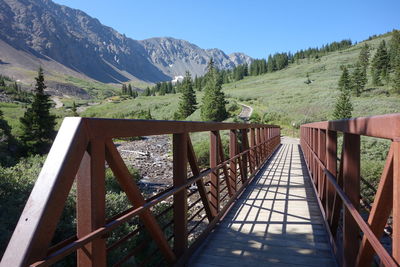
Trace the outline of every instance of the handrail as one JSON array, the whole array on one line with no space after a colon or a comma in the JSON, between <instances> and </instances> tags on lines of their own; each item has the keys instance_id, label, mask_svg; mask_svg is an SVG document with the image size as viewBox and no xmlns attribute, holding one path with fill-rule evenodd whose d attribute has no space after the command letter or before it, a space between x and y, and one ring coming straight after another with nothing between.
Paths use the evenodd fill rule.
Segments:
<instances>
[{"instance_id":1,"label":"handrail","mask_svg":"<svg viewBox=\"0 0 400 267\"><path fill-rule=\"evenodd\" d=\"M319 122L302 125L300 129L302 152L311 177L326 224L330 234L330 240L340 263L344 266L369 266L372 262L374 254L378 256L384 266L399 266L400 260L400 204L399 200L400 194L400 138L400 114L390 114L377 116L356 118L345 120ZM366 223L359 212L360 200L360 139L362 135L393 140L390 148L368 220ZM393 214L392 254L388 252L379 241L383 234L385 225L392 212ZM343 134L342 156L340 158L340 167L337 166L337 136L339 132ZM338 233L338 224L341 216L343 220L343 241ZM360 230L363 234L361 244L359 240ZM340 214L343 206L343 215ZM343 244L342 248L337 244Z\"/></svg>"},{"instance_id":2,"label":"handrail","mask_svg":"<svg viewBox=\"0 0 400 267\"><path fill-rule=\"evenodd\" d=\"M130 120L96 119L89 118L65 118L41 172L29 198L0 264L2 266L46 266L53 264L76 251L77 255L76 261L81 266L105 266L107 262L107 253L111 248L106 248L106 240L109 233L124 223L132 223L132 218L139 218L144 227L136 229L147 230L162 256L162 261L172 264L183 263L213 228L237 197L251 181L262 165L272 154L280 143L280 128L274 125L227 123ZM173 186L146 200L135 183L113 142L113 138L156 135L172 133L173 151ZM77 183L77 235L49 247L69 192L75 179ZM111 168L121 188L125 192L133 207L107 220L105 215L105 162ZM190 139L189 132L210 131L210 168L200 171ZM167 199L173 199L172 206L173 217L167 226L161 226L150 208ZM197 186L197 190L202 208L190 217L187 210L195 205L188 205L188 189L195 182ZM230 158L224 160L220 130L229 130L230 140L229 146ZM133 251L129 251L118 263L122 263L132 257L147 245L141 241ZM135 230L113 243L112 248L135 237L142 230ZM206 224L205 217L209 222L196 238L189 240L189 236L201 223ZM188 230L188 222L204 211L205 215ZM165 234L162 229L173 225L173 239ZM187 178L187 165L191 166L193 177ZM241 136L241 146L238 142L239 132Z\"/></svg>"}]
</instances>

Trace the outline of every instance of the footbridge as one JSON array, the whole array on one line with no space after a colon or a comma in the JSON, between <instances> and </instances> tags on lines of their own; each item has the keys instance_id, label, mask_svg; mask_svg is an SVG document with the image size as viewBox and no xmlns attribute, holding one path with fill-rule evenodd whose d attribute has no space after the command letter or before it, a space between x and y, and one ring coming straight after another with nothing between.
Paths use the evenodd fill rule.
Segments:
<instances>
[{"instance_id":1,"label":"footbridge","mask_svg":"<svg viewBox=\"0 0 400 267\"><path fill-rule=\"evenodd\" d=\"M1 266L230 266L367 266L373 263L384 266L399 266L400 259L400 114L387 115L305 124L300 127L300 139L281 137L280 127L275 125L227 123L131 120L82 118L65 118L1 260ZM133 179L130 168L117 149L116 139L166 134L171 136L172 152L172 184L160 192L150 194ZM362 212L360 188L363 180L360 174L361 136L368 136L390 140L391 144L369 213ZM55 237L64 208L72 193L76 208L75 232L61 240ZM110 214L108 206L110 199L106 190L106 173L110 169L121 192L121 199L130 207ZM208 166L199 163L194 142L201 132L209 137ZM382 243L385 228L390 223L391 229L389 246Z\"/></svg>"}]
</instances>

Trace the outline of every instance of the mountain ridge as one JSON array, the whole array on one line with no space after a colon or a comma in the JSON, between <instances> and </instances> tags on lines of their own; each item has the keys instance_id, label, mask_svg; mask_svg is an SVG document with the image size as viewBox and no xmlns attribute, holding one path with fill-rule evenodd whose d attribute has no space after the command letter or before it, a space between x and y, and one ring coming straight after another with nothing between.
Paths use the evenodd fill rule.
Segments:
<instances>
[{"instance_id":1,"label":"mountain ridge","mask_svg":"<svg viewBox=\"0 0 400 267\"><path fill-rule=\"evenodd\" d=\"M15 49L14 53L23 53L28 54L32 60L37 62L26 66L13 59L3 60L7 57L4 46L0 44L0 59L8 64L0 64L0 71L7 73L7 70L17 65L20 70L16 72L14 76L24 78L23 72L27 70L34 71L33 65L44 65L48 62L53 61L53 71L61 73L65 72L65 68L69 68L68 75L86 77L105 83L119 83L134 80L153 82L171 80L174 76L182 75L188 70L194 75L203 75L209 58L213 57L217 67L221 69L233 68L239 64L248 63L252 60L249 56L239 53L243 56L236 56L226 55L221 49L203 49L187 41L168 37L158 37L141 40L136 40L129 38L112 28L102 24L98 19L92 17L80 10L57 4L49 0L0 0L0 23L5 26L0 28L0 40Z\"/></svg>"}]
</instances>

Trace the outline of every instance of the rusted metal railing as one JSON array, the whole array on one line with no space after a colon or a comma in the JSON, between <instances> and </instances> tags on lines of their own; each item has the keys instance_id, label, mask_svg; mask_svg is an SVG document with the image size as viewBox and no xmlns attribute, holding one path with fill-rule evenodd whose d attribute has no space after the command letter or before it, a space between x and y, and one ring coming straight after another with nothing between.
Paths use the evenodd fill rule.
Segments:
<instances>
[{"instance_id":1,"label":"rusted metal railing","mask_svg":"<svg viewBox=\"0 0 400 267\"><path fill-rule=\"evenodd\" d=\"M302 151L316 190L327 227L330 231L332 244L339 259L343 266L370 266L374 256L376 254L384 266L398 266L400 262L400 120L400 113L380 116L364 117L346 120L330 121L306 124L301 126L301 143ZM368 220L366 223L359 212L360 200L360 136L368 136L392 140L390 148ZM392 253L388 252L379 241L391 212L393 217ZM343 143L339 169L337 165L337 139L338 133L343 133ZM343 237L337 236L340 217L343 219ZM337 240L341 239L342 247L337 246Z\"/></svg>"},{"instance_id":2,"label":"rusted metal railing","mask_svg":"<svg viewBox=\"0 0 400 267\"><path fill-rule=\"evenodd\" d=\"M76 253L76 261L79 266L106 266L108 253L144 231L149 235L149 240L138 241L115 265L120 265L135 257L141 251L146 250L150 240L156 244L156 251L151 253L161 252L158 264L183 264L226 212L237 197L253 178L263 164L272 154L280 144L280 128L272 125L249 124L128 120L95 119L85 118L66 118L63 123L20 218L1 262L1 266L47 266L57 262L71 254ZM173 186L150 198L145 199L116 148L113 138L159 135L172 133L173 153ZM131 203L131 208L111 218L106 218L105 203L105 172L106 164L110 167L122 189ZM77 228L76 235L51 247L51 242L68 196L75 180L77 192L76 210ZM189 133L210 131L210 168L203 170L199 169ZM111 232L125 223L138 223L136 229L109 245L106 241ZM223 129L229 131L229 159L225 159L220 133ZM157 215L153 213L153 207L167 199L172 199L172 204ZM172 212L172 218L164 225L160 225L159 218ZM199 194L199 199L188 206L188 198L195 194ZM201 204L202 208L198 211L189 214L188 210ZM168 236L164 230L169 227L173 229L173 234ZM195 182L198 188L193 192L188 189ZM188 165L190 165L192 177L188 178ZM192 238L188 237L197 231L201 233ZM150 261L150 257L141 263L142 266ZM203 213L201 220L193 220ZM202 224L207 226L202 229L197 227Z\"/></svg>"}]
</instances>

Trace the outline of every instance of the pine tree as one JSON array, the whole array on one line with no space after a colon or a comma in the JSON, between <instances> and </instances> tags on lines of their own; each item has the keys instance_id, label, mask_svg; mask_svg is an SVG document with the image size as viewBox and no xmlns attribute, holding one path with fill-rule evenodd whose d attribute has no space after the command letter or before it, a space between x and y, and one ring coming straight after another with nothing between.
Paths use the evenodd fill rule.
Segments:
<instances>
[{"instance_id":1,"label":"pine tree","mask_svg":"<svg viewBox=\"0 0 400 267\"><path fill-rule=\"evenodd\" d=\"M272 72L276 70L276 63L274 58L270 55L269 54L267 65L267 72Z\"/></svg>"},{"instance_id":2,"label":"pine tree","mask_svg":"<svg viewBox=\"0 0 400 267\"><path fill-rule=\"evenodd\" d=\"M393 70L400 64L400 31L398 30L394 30L392 34L392 37L389 43L389 51L390 65Z\"/></svg>"},{"instance_id":3,"label":"pine tree","mask_svg":"<svg viewBox=\"0 0 400 267\"><path fill-rule=\"evenodd\" d=\"M333 113L333 119L337 120L342 119L346 119L351 118L353 109L353 106L351 102L351 99L349 91L341 91L336 101L335 109Z\"/></svg>"},{"instance_id":4,"label":"pine tree","mask_svg":"<svg viewBox=\"0 0 400 267\"><path fill-rule=\"evenodd\" d=\"M0 110L0 166L4 166L9 165L13 162L14 157L12 156L15 156L11 148L15 144L15 140L11 133L11 128L6 120L4 119L2 110Z\"/></svg>"},{"instance_id":5,"label":"pine tree","mask_svg":"<svg viewBox=\"0 0 400 267\"><path fill-rule=\"evenodd\" d=\"M213 60L211 58L208 64L208 71L205 76L206 82L204 89L205 93L202 100L201 112L201 116L202 120L207 121L221 121L225 120L228 116L225 105L227 104L224 93L222 91L222 85L217 71L214 66Z\"/></svg>"},{"instance_id":6,"label":"pine tree","mask_svg":"<svg viewBox=\"0 0 400 267\"><path fill-rule=\"evenodd\" d=\"M348 76L348 72L346 67L342 67L342 73L341 77L339 81L338 88L340 91L340 93L336 101L335 108L333 114L333 118L337 120L338 119L344 119L351 118L351 114L353 110L353 105L352 107L350 92L351 92L350 83Z\"/></svg>"},{"instance_id":7,"label":"pine tree","mask_svg":"<svg viewBox=\"0 0 400 267\"><path fill-rule=\"evenodd\" d=\"M79 117L79 114L77 112L77 107L75 101L74 101L72 105L72 110L71 108L74 117Z\"/></svg>"},{"instance_id":8,"label":"pine tree","mask_svg":"<svg viewBox=\"0 0 400 267\"><path fill-rule=\"evenodd\" d=\"M122 84L121 93L122 95L126 95L127 93L127 88L125 84Z\"/></svg>"},{"instance_id":9,"label":"pine tree","mask_svg":"<svg viewBox=\"0 0 400 267\"><path fill-rule=\"evenodd\" d=\"M365 43L360 52L359 57L359 61L361 65L365 71L367 70L369 63L369 57L370 55L369 51L369 47L367 43Z\"/></svg>"},{"instance_id":10,"label":"pine tree","mask_svg":"<svg viewBox=\"0 0 400 267\"><path fill-rule=\"evenodd\" d=\"M351 83L349 74L348 70L346 66L341 66L342 72L341 76L338 83L338 89L342 91L346 89L346 88L349 89L351 88Z\"/></svg>"},{"instance_id":11,"label":"pine tree","mask_svg":"<svg viewBox=\"0 0 400 267\"><path fill-rule=\"evenodd\" d=\"M22 130L22 134L21 139L26 148L28 153L35 154L43 154L47 153L55 134L55 116L51 115L50 112L51 104L49 100L49 95L45 94L44 90L46 87L44 81L43 69L39 67L38 75L35 79L36 83L34 90L34 98L32 104L25 112L24 116L20 119Z\"/></svg>"},{"instance_id":12,"label":"pine tree","mask_svg":"<svg viewBox=\"0 0 400 267\"><path fill-rule=\"evenodd\" d=\"M390 48L389 52L390 58L390 65L393 73L392 80L392 84L393 88L396 93L400 94L400 31L396 30L394 30L392 35L392 39L390 41Z\"/></svg>"},{"instance_id":13,"label":"pine tree","mask_svg":"<svg viewBox=\"0 0 400 267\"><path fill-rule=\"evenodd\" d=\"M358 62L355 69L352 74L351 79L351 86L354 94L358 97L359 97L364 89L367 82L367 78L366 71L363 67L360 62Z\"/></svg>"},{"instance_id":14,"label":"pine tree","mask_svg":"<svg viewBox=\"0 0 400 267\"><path fill-rule=\"evenodd\" d=\"M197 104L195 91L194 91L191 77L190 73L187 71L184 79L182 83L182 94L180 98L179 106L178 111L177 118L182 119L184 119L191 115L196 109Z\"/></svg>"},{"instance_id":15,"label":"pine tree","mask_svg":"<svg viewBox=\"0 0 400 267\"><path fill-rule=\"evenodd\" d=\"M151 96L151 92L149 87L146 87L145 91L143 93L144 96Z\"/></svg>"},{"instance_id":16,"label":"pine tree","mask_svg":"<svg viewBox=\"0 0 400 267\"><path fill-rule=\"evenodd\" d=\"M1 87L5 87L6 85L3 77L1 75L0 78L0 85Z\"/></svg>"},{"instance_id":17,"label":"pine tree","mask_svg":"<svg viewBox=\"0 0 400 267\"><path fill-rule=\"evenodd\" d=\"M393 84L393 88L396 93L400 94L400 64L396 66L395 67L393 74L393 81L392 79Z\"/></svg>"},{"instance_id":18,"label":"pine tree","mask_svg":"<svg viewBox=\"0 0 400 267\"><path fill-rule=\"evenodd\" d=\"M127 90L127 94L130 96L133 96L133 92L131 84L128 84Z\"/></svg>"},{"instance_id":19,"label":"pine tree","mask_svg":"<svg viewBox=\"0 0 400 267\"><path fill-rule=\"evenodd\" d=\"M389 65L389 56L386 48L386 44L384 40L382 40L372 61L371 70L372 77L372 81L374 85L382 85L382 79L387 79L388 77Z\"/></svg>"}]
</instances>

